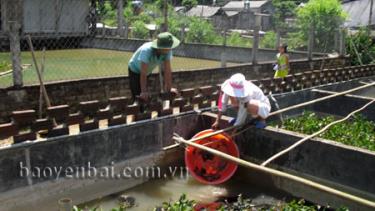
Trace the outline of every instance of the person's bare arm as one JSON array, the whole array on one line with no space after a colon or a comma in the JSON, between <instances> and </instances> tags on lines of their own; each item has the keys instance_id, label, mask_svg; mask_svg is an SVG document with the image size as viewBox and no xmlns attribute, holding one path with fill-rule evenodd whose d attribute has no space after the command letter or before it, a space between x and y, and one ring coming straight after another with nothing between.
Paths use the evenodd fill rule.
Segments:
<instances>
[{"instance_id":1,"label":"person's bare arm","mask_svg":"<svg viewBox=\"0 0 375 211\"><path fill-rule=\"evenodd\" d=\"M222 112L220 111L218 111L217 117L215 121L212 125L211 128L217 130L215 129L219 129L219 125L222 114Z\"/></svg>"},{"instance_id":2,"label":"person's bare arm","mask_svg":"<svg viewBox=\"0 0 375 211\"><path fill-rule=\"evenodd\" d=\"M164 61L164 90L167 92L171 91L172 85L172 73L170 60L166 60L168 61Z\"/></svg>"},{"instance_id":3,"label":"person's bare arm","mask_svg":"<svg viewBox=\"0 0 375 211\"><path fill-rule=\"evenodd\" d=\"M147 74L148 64L143 62L142 61L141 66L140 81L141 89L141 93L140 97L144 100L146 100L148 99L147 84Z\"/></svg>"},{"instance_id":4,"label":"person's bare arm","mask_svg":"<svg viewBox=\"0 0 375 211\"><path fill-rule=\"evenodd\" d=\"M289 72L290 75L292 71L291 72L289 60L289 56L286 56L286 64L288 68Z\"/></svg>"}]
</instances>

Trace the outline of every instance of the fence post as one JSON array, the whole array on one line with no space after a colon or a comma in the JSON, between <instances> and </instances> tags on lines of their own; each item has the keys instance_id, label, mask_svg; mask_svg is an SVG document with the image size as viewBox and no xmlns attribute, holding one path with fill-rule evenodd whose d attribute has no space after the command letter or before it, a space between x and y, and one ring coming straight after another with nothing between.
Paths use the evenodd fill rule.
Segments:
<instances>
[{"instance_id":1,"label":"fence post","mask_svg":"<svg viewBox=\"0 0 375 211\"><path fill-rule=\"evenodd\" d=\"M274 44L276 44L275 48L278 49L281 43L281 35L280 30L278 27L276 30L276 43Z\"/></svg>"},{"instance_id":2,"label":"fence post","mask_svg":"<svg viewBox=\"0 0 375 211\"><path fill-rule=\"evenodd\" d=\"M124 37L124 21L123 8L124 8L123 4L123 0L117 0L117 14L118 30L118 34L120 37Z\"/></svg>"},{"instance_id":3,"label":"fence post","mask_svg":"<svg viewBox=\"0 0 375 211\"><path fill-rule=\"evenodd\" d=\"M345 28L341 28L339 32L339 53L340 57L342 57L346 55L346 32Z\"/></svg>"},{"instance_id":4,"label":"fence post","mask_svg":"<svg viewBox=\"0 0 375 211\"><path fill-rule=\"evenodd\" d=\"M20 33L21 25L16 21L8 21L8 28L10 44L11 58L12 62L13 78L13 86L16 87L22 87L23 85L23 80L21 62L20 38Z\"/></svg>"},{"instance_id":5,"label":"fence post","mask_svg":"<svg viewBox=\"0 0 375 211\"><path fill-rule=\"evenodd\" d=\"M221 53L221 67L223 68L227 66L226 55L227 38L227 31L225 27L223 35L224 38L223 41L223 45L224 49Z\"/></svg>"},{"instance_id":6,"label":"fence post","mask_svg":"<svg viewBox=\"0 0 375 211\"><path fill-rule=\"evenodd\" d=\"M308 42L308 53L307 51L308 55L307 56L309 61L313 60L312 59L312 56L314 44L314 28L312 25L309 29Z\"/></svg>"},{"instance_id":7,"label":"fence post","mask_svg":"<svg viewBox=\"0 0 375 211\"><path fill-rule=\"evenodd\" d=\"M259 45L259 35L261 20L261 16L256 14L255 15L255 24L253 38L252 56L252 62L253 64L257 64L257 56Z\"/></svg>"}]
</instances>

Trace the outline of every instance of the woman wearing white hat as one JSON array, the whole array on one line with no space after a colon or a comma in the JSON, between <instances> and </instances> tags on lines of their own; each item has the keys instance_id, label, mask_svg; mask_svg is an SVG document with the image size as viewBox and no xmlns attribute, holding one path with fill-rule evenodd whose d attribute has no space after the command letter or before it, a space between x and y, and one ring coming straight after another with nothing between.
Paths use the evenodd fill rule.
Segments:
<instances>
[{"instance_id":1,"label":"woman wearing white hat","mask_svg":"<svg viewBox=\"0 0 375 211\"><path fill-rule=\"evenodd\" d=\"M253 118L257 118L261 121L256 122L256 127L261 128L265 128L265 120L268 116L270 112L271 108L270 103L268 99L264 94L261 89L249 81L246 80L243 74L238 73L231 76L231 78L227 80L222 84L221 88L222 94L219 100L218 106L219 110L216 120L212 126L213 129L218 129L220 119L222 115L226 110L230 99L233 107L238 108L238 113L234 125L240 125L244 123L248 114L250 114Z\"/></svg>"}]
</instances>

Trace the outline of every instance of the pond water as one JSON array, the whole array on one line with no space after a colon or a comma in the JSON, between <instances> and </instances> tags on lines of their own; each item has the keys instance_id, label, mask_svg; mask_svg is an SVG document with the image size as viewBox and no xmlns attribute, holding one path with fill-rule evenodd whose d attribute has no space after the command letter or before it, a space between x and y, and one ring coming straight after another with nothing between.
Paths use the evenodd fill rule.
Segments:
<instances>
[{"instance_id":1,"label":"pond water","mask_svg":"<svg viewBox=\"0 0 375 211\"><path fill-rule=\"evenodd\" d=\"M156 206L161 206L163 201L176 201L183 193L186 194L188 199L203 203L209 203L225 199L236 199L239 194L243 194L244 197L253 199L252 203L256 205L275 205L282 202L283 197L281 194L269 192L257 188L234 178L224 184L218 185L206 185L199 183L191 177L183 179L177 178L162 180L153 180L125 191L117 195L110 196L79 206L83 208L86 207L93 208L98 206L106 211L119 206L118 196L122 194L136 198L135 199L135 206L126 210L135 211L140 211L153 210Z\"/></svg>"}]
</instances>

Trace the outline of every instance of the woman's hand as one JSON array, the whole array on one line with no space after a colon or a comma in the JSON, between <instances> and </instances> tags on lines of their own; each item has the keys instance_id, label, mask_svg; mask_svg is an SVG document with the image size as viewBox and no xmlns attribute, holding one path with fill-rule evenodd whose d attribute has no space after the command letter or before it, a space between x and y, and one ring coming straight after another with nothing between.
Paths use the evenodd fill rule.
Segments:
<instances>
[{"instance_id":1,"label":"woman's hand","mask_svg":"<svg viewBox=\"0 0 375 211\"><path fill-rule=\"evenodd\" d=\"M215 130L219 129L219 121L217 120L212 124L211 128Z\"/></svg>"}]
</instances>

